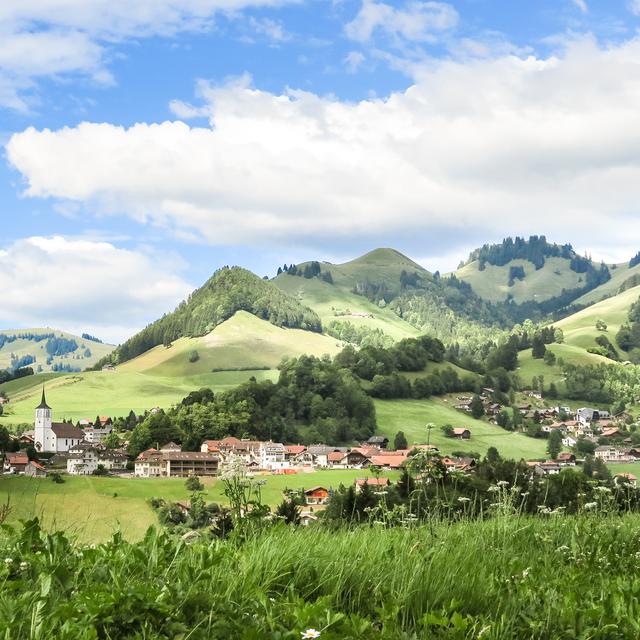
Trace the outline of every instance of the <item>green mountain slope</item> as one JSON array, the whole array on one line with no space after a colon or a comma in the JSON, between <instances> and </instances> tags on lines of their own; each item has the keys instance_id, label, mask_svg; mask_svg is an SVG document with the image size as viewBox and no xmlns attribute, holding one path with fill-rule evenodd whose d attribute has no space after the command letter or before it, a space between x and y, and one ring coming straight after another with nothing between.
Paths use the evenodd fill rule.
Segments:
<instances>
[{"instance_id":1,"label":"green mountain slope","mask_svg":"<svg viewBox=\"0 0 640 640\"><path fill-rule=\"evenodd\" d=\"M300 304L296 299L286 294L271 283L242 268L234 267L220 269L200 288L193 292L187 301L182 302L175 310L148 326L116 349L111 360L116 363L125 362L159 345L168 344L180 338L203 336L239 311L245 311L280 327L298 328L317 332L321 331L321 322L316 313Z\"/></svg>"},{"instance_id":2,"label":"green mountain slope","mask_svg":"<svg viewBox=\"0 0 640 640\"><path fill-rule=\"evenodd\" d=\"M48 372L62 367L80 371L93 366L100 360L112 352L115 347L109 344L105 344L84 338L62 331L49 328L37 328L33 329L10 329L0 330L0 369L11 369L16 366L30 366L37 372Z\"/></svg>"},{"instance_id":3,"label":"green mountain slope","mask_svg":"<svg viewBox=\"0 0 640 640\"><path fill-rule=\"evenodd\" d=\"M640 285L640 264L630 268L628 262L615 265L610 265L609 268L611 275L611 279L593 290L581 296L575 300L575 304L580 305L590 305L620 293L622 288L625 290Z\"/></svg>"}]
</instances>

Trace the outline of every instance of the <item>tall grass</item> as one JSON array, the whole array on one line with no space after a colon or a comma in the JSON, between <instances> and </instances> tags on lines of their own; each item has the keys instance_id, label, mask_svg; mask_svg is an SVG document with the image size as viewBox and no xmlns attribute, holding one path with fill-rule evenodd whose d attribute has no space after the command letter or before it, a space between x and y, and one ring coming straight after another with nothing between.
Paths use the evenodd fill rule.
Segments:
<instances>
[{"instance_id":1,"label":"tall grass","mask_svg":"<svg viewBox=\"0 0 640 640\"><path fill-rule=\"evenodd\" d=\"M358 528L333 531L323 527L297 528L276 526L243 543L222 541L188 543L152 529L141 542L130 544L118 536L95 548L77 545L60 534L46 535L33 520L20 532L4 532L0 538L0 630L1 638L112 639L136 638L229 639L298 639L306 628L319 629L322 639L376 638L393 639L454 638L616 639L640 637L640 516L585 515L573 517L553 516L549 518L509 517L409 529Z\"/></svg>"}]
</instances>

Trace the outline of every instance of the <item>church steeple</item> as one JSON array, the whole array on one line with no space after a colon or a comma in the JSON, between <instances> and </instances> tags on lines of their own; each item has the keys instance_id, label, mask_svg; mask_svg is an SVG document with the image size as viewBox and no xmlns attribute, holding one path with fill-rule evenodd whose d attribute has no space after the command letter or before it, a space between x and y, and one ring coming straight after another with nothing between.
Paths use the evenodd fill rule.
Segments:
<instances>
[{"instance_id":1,"label":"church steeple","mask_svg":"<svg viewBox=\"0 0 640 640\"><path fill-rule=\"evenodd\" d=\"M46 402L45 395L45 388L43 383L42 394L41 402L40 405L35 409L50 409Z\"/></svg>"}]
</instances>

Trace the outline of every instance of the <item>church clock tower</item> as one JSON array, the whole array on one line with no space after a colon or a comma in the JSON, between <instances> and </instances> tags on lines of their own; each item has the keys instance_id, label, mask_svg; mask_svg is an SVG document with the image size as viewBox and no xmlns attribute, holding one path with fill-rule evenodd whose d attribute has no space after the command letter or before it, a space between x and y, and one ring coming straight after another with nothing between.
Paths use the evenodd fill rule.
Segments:
<instances>
[{"instance_id":1,"label":"church clock tower","mask_svg":"<svg viewBox=\"0 0 640 640\"><path fill-rule=\"evenodd\" d=\"M35 417L35 427L34 431L35 447L38 452L56 452L55 437L52 428L52 415L51 408L47 405L45 397L44 384L43 386L41 404L36 408Z\"/></svg>"}]
</instances>

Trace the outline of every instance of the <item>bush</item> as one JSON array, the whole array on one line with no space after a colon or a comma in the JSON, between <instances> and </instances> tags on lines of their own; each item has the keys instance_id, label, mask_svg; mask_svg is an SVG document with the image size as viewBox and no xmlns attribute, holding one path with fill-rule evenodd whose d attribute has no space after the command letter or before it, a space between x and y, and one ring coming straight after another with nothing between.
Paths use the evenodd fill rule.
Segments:
<instances>
[{"instance_id":1,"label":"bush","mask_svg":"<svg viewBox=\"0 0 640 640\"><path fill-rule=\"evenodd\" d=\"M65 482L64 478L63 477L60 472L54 471L53 471L49 473L49 478L55 483L60 484Z\"/></svg>"}]
</instances>

